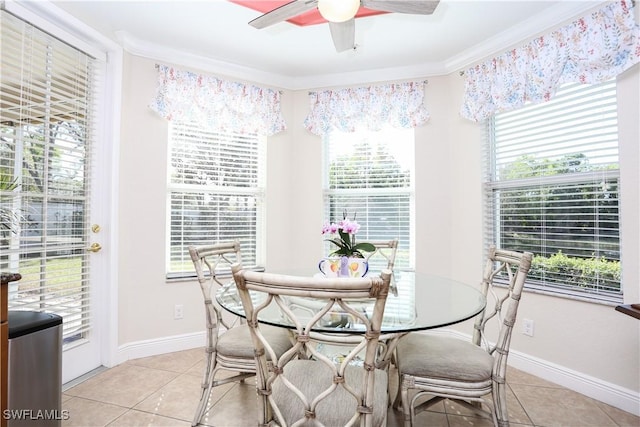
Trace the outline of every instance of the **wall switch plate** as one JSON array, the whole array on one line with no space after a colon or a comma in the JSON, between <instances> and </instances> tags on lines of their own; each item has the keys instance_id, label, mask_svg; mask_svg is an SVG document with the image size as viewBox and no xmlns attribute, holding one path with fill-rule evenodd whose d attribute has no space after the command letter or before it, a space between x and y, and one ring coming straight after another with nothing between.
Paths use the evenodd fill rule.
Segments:
<instances>
[{"instance_id":1,"label":"wall switch plate","mask_svg":"<svg viewBox=\"0 0 640 427\"><path fill-rule=\"evenodd\" d=\"M534 334L534 321L530 319L523 319L523 325L522 332L524 335L531 336L531 338Z\"/></svg>"},{"instance_id":2,"label":"wall switch plate","mask_svg":"<svg viewBox=\"0 0 640 427\"><path fill-rule=\"evenodd\" d=\"M184 314L183 309L183 305L179 304L178 304L174 306L174 319L182 319Z\"/></svg>"}]
</instances>

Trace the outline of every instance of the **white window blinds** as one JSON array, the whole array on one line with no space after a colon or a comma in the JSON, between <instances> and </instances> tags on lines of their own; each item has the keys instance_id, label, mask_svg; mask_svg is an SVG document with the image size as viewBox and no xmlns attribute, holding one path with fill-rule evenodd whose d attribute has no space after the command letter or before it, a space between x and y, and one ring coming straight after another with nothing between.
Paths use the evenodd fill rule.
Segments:
<instances>
[{"instance_id":1,"label":"white window blinds","mask_svg":"<svg viewBox=\"0 0 640 427\"><path fill-rule=\"evenodd\" d=\"M52 312L63 316L63 338L66 343L83 337L91 329L90 320L89 281L90 263L87 240L89 211L91 149L95 133L93 117L93 90L95 78L95 61L89 56L6 12L0 11L2 48L0 82L0 175L19 184L13 191L1 191L2 207L13 211L19 221L17 234L5 229L0 230L0 269L19 272L23 278L10 289L9 306L12 310L28 310Z\"/></svg>"},{"instance_id":2,"label":"white window blinds","mask_svg":"<svg viewBox=\"0 0 640 427\"><path fill-rule=\"evenodd\" d=\"M325 138L325 179L324 204L326 221L337 222L343 218L343 212L347 212L350 219L354 219L362 226L356 236L358 243L373 240L390 240L398 237L399 243L395 266L400 269L413 268L413 246L412 237L414 210L413 174L414 168L414 129L386 129L382 131L361 131L346 133L335 131ZM336 249L327 242L326 254ZM371 265L371 269L380 270L383 266Z\"/></svg>"},{"instance_id":3,"label":"white window blinds","mask_svg":"<svg viewBox=\"0 0 640 427\"><path fill-rule=\"evenodd\" d=\"M535 257L528 279L529 284L559 293L584 295L592 299L620 299L620 245L618 197L619 182L616 84L614 80L596 85L569 84L562 87L554 99L546 103L526 106L512 112L496 114L489 122L485 185L487 241L508 249L534 252Z\"/></svg>"},{"instance_id":4,"label":"white window blinds","mask_svg":"<svg viewBox=\"0 0 640 427\"><path fill-rule=\"evenodd\" d=\"M170 130L170 145L169 192L168 199L170 220L169 225L168 277L186 276L193 275L193 265L188 253L188 246L214 243L220 241L238 239L241 244L243 266L254 267L263 260L260 253L263 221L265 165L264 138L254 135L217 132L190 122L171 121Z\"/></svg>"}]
</instances>

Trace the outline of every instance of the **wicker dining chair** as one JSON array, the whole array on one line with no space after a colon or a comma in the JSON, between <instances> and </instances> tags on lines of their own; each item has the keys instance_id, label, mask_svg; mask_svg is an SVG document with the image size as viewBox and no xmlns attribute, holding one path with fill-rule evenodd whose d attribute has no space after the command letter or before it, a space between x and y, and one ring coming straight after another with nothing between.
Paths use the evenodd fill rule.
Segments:
<instances>
[{"instance_id":1,"label":"wicker dining chair","mask_svg":"<svg viewBox=\"0 0 640 427\"><path fill-rule=\"evenodd\" d=\"M487 299L487 307L476 318L471 342L449 337L413 333L401 338L396 350L398 372L400 377L398 391L394 404L396 408L402 404L405 427L414 425L417 399L424 395L433 395L430 399L418 406L423 409L444 399L451 399L476 411L489 412L495 427L509 426L506 399L506 380L507 360L512 333L525 280L531 265L532 254L498 249L491 246L480 289ZM491 343L486 333L496 328L497 335L491 335L496 341ZM491 392L493 408L486 404L484 397ZM411 390L417 391L410 400L408 395Z\"/></svg>"},{"instance_id":2,"label":"wicker dining chair","mask_svg":"<svg viewBox=\"0 0 640 427\"><path fill-rule=\"evenodd\" d=\"M257 388L260 411L258 425L303 426L386 426L388 398L387 386L388 378L386 370L375 369L378 340L391 274L387 269L380 276L361 278L326 278L293 276L247 271L239 264L233 266L234 277L252 335L258 369ZM363 330L358 344L341 362L334 362L310 345L310 330L320 325L325 315L336 310L342 310L357 319ZM289 324L295 339L295 345L281 356L277 355L272 343L264 333L264 325L258 322L262 311L278 309L284 321ZM314 315L292 312L286 299L290 297L324 300L324 307ZM364 313L349 306L353 299L361 300L370 297L375 304L371 313ZM251 298L260 292L265 297L264 301ZM360 363L356 356L364 352L364 360Z\"/></svg>"},{"instance_id":3,"label":"wicker dining chair","mask_svg":"<svg viewBox=\"0 0 640 427\"><path fill-rule=\"evenodd\" d=\"M223 318L221 309L215 301L214 295L219 287L233 282L231 274L231 265L241 261L240 242L235 240L215 244L189 247L189 252L195 268L197 278L201 289L205 307L206 333L206 342L205 349L206 361L203 375L201 395L191 426L198 425L207 411L211 393L214 387L231 382L241 381L256 374L251 334L247 325L242 323L234 316L232 321L227 321ZM283 328L265 328L264 333L273 344L275 354L279 356L292 346L290 335ZM233 376L217 380L214 379L219 370L224 370L236 372Z\"/></svg>"},{"instance_id":4,"label":"wicker dining chair","mask_svg":"<svg viewBox=\"0 0 640 427\"><path fill-rule=\"evenodd\" d=\"M380 269L387 269L393 271L398 247L399 239L395 238L387 241L380 240L372 241L366 241L375 247L375 251L366 254L365 258L369 265L373 265L380 264Z\"/></svg>"}]
</instances>

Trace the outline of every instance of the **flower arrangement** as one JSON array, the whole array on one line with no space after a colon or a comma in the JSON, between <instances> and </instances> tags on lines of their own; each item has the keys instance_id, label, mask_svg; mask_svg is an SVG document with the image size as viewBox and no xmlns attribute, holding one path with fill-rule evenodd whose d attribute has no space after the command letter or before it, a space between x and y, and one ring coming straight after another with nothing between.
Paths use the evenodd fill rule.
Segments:
<instances>
[{"instance_id":1,"label":"flower arrangement","mask_svg":"<svg viewBox=\"0 0 640 427\"><path fill-rule=\"evenodd\" d=\"M361 251L370 252L375 251L375 246L370 243L356 243L356 234L359 230L360 226L355 219L355 214L353 220L349 219L345 210L342 220L337 223L331 223L327 222L323 225L322 232L323 235L327 234L338 235L334 237L326 240L336 245L339 248L329 255L363 258L365 258Z\"/></svg>"}]
</instances>

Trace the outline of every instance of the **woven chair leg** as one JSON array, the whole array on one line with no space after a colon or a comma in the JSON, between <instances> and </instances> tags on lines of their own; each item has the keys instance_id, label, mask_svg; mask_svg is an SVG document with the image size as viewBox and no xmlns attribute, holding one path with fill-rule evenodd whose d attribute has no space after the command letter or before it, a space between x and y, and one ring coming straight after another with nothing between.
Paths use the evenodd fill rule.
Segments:
<instances>
[{"instance_id":1,"label":"woven chair leg","mask_svg":"<svg viewBox=\"0 0 640 427\"><path fill-rule=\"evenodd\" d=\"M193 419L191 425L195 427L199 424L206 410L211 390L213 386L214 372L216 365L216 353L213 351L206 351L207 357L201 388L201 396Z\"/></svg>"},{"instance_id":2,"label":"woven chair leg","mask_svg":"<svg viewBox=\"0 0 640 427\"><path fill-rule=\"evenodd\" d=\"M397 390L394 402L393 403L393 407L394 409L398 409L402 407L402 394L401 396L402 390L402 374L401 374L398 369L398 381Z\"/></svg>"},{"instance_id":3,"label":"woven chair leg","mask_svg":"<svg viewBox=\"0 0 640 427\"><path fill-rule=\"evenodd\" d=\"M268 426L272 425L271 421L272 421L273 416L272 416L270 404L267 396L258 392L257 400L258 402L258 409L260 416L258 426Z\"/></svg>"},{"instance_id":4,"label":"woven chair leg","mask_svg":"<svg viewBox=\"0 0 640 427\"><path fill-rule=\"evenodd\" d=\"M507 408L506 391L506 387L505 383L501 383L494 381L493 386L492 394L494 410L493 412L494 416L494 424L498 427L509 427L508 413Z\"/></svg>"},{"instance_id":5,"label":"woven chair leg","mask_svg":"<svg viewBox=\"0 0 640 427\"><path fill-rule=\"evenodd\" d=\"M413 403L409 402L408 387L401 387L401 390L398 391L401 397L402 406L404 421L404 427L411 427L413 423L413 417L414 419L412 404Z\"/></svg>"},{"instance_id":6,"label":"woven chair leg","mask_svg":"<svg viewBox=\"0 0 640 427\"><path fill-rule=\"evenodd\" d=\"M210 382L208 387L203 387L201 397L197 407L195 415L191 425L194 427L200 424L200 422L207 408L210 394L211 393L212 385Z\"/></svg>"}]
</instances>

